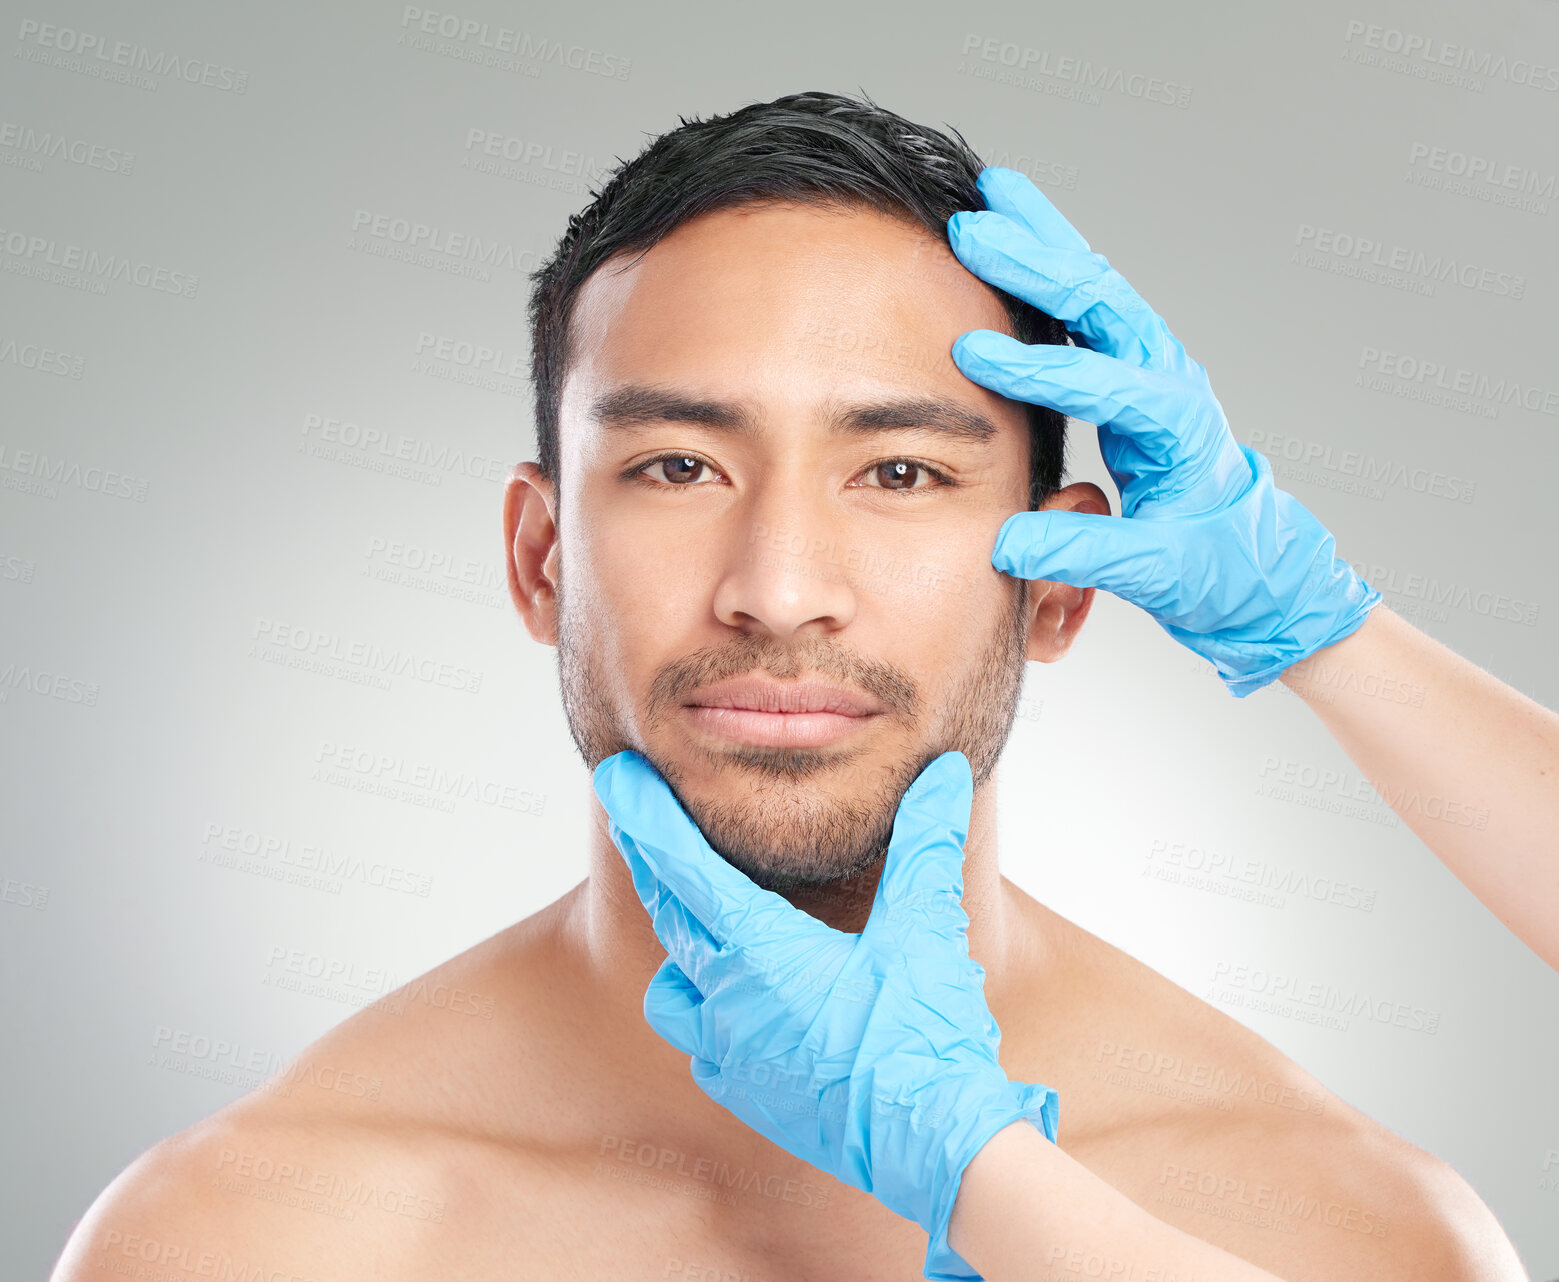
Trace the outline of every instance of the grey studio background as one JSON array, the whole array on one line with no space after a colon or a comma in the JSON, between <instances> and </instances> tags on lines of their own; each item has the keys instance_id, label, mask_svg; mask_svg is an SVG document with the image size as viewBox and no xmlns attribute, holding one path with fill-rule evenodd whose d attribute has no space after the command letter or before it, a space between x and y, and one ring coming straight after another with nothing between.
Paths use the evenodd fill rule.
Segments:
<instances>
[{"instance_id":1,"label":"grey studio background","mask_svg":"<svg viewBox=\"0 0 1559 1282\"><path fill-rule=\"evenodd\" d=\"M43 1277L91 1199L140 1151L229 1103L351 1011L549 902L582 878L588 781L561 715L553 651L529 641L505 593L499 503L508 466L531 456L526 280L602 171L677 121L804 89L863 90L913 120L958 126L987 161L1027 171L1205 364L1238 438L1259 448L1393 609L1546 706L1557 705L1554 474L1559 405L1553 317L1559 284L1559 71L1559 3L1320 3L1307 6L985 3L877 9L811 1L755 12L456 0L456 7L7 4L0 39L0 723L3 727L4 1275ZM1559 980L1440 865L1371 790L1305 704L1278 685L1242 702L1141 612L1103 593L1078 645L1059 665L1032 665L1002 771L1002 868L1035 896L1255 1029L1365 1113L1456 1167L1496 1213L1536 1279L1559 1276ZM1414 1029L1270 999L1279 975L1423 1011ZM1220 867L1256 859L1278 888L1246 900ZM427 679L376 672L371 648L432 659ZM1082 425L1071 472L1116 494ZM1308 876L1353 886L1344 904L1292 889Z\"/></svg>"}]
</instances>

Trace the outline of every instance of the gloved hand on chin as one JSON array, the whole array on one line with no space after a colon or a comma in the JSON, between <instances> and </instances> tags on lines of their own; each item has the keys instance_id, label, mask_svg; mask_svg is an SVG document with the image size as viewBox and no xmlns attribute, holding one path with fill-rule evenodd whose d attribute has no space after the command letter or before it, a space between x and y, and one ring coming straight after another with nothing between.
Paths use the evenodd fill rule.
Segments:
<instances>
[{"instance_id":1,"label":"gloved hand on chin","mask_svg":"<svg viewBox=\"0 0 1559 1282\"><path fill-rule=\"evenodd\" d=\"M645 1018L662 1038L690 1056L692 1078L706 1094L779 1146L917 1223L929 1234L924 1276L938 1280L980 1277L947 1243L947 1230L964 1169L989 1139L1013 1122L1026 1119L1054 1142L1059 1098L1051 1088L1010 1081L998 1063L999 1030L984 1000L984 970L968 956L961 874L973 793L969 763L961 752L944 752L923 770L901 800L870 917L859 935L835 930L758 886L714 852L660 775L640 754L628 750L603 760L594 773L594 788L610 818L610 831L668 956L644 995Z\"/></svg>"}]
</instances>

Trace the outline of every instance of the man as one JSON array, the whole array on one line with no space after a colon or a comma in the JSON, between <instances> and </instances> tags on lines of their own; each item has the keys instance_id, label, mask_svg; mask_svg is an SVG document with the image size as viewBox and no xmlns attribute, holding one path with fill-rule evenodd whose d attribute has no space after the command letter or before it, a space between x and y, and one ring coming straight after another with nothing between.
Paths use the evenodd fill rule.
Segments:
<instances>
[{"instance_id":1,"label":"man","mask_svg":"<svg viewBox=\"0 0 1559 1282\"><path fill-rule=\"evenodd\" d=\"M1108 518L1109 499L1092 483L1061 484L1062 414L976 382L966 333L991 331L1087 365L1057 321L1022 300L1027 268L941 233L951 213L981 208L977 160L957 141L853 99L807 93L671 131L616 174L538 276L534 305L539 461L516 468L503 507L511 592L530 635L556 647L570 731L589 769L631 749L652 765L728 868L839 933L864 930L903 798L929 766L961 752L973 786L961 866L968 955L980 966L1006 1078L1056 1092L1063 1121L1053 1147L1078 1206L1119 1204L1049 1240L1024 1277L1514 1279L1525 1276L1497 1221L1456 1172L1354 1110L1254 1033L1053 912L999 874L995 767L1011 726L1026 662L1060 660L1087 618L1095 588L994 569L991 550L1014 512ZM425 980L493 998L488 1022L392 997L325 1034L277 1082L148 1151L107 1189L80 1223L57 1268L61 1282L147 1267L144 1276L308 1278L912 1279L923 1275L927 1230L750 1127L699 1088L688 1057L646 1022L646 990L669 957L640 872L599 795L591 799L590 876L557 902L435 969ZM1349 653L1392 624L1361 584L1341 583L1328 652ZM1204 488L1198 512L1233 503L1252 483L1242 451L1172 477ZM1215 661L1233 689L1276 677L1271 661L1229 651ZM995 1142L966 1173L984 1212L999 1194ZM383 1082L376 1101L331 1088L346 1076ZM1012 284L1000 293L966 268L982 256ZM772 991L761 968L745 981L760 1012ZM1123 452L1105 452L1117 478L1143 473ZM959 1249L989 1232L972 1209Z\"/></svg>"}]
</instances>

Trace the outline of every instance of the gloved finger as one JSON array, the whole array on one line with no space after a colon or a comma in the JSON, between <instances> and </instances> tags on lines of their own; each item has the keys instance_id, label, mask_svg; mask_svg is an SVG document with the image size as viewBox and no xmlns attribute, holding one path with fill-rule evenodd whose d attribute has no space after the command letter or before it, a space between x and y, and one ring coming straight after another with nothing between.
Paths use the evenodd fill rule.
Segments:
<instances>
[{"instance_id":1,"label":"gloved finger","mask_svg":"<svg viewBox=\"0 0 1559 1282\"><path fill-rule=\"evenodd\" d=\"M1091 252L1090 245L1024 173L999 166L988 166L981 172L976 185L989 209L1019 222L1045 244L1055 248Z\"/></svg>"},{"instance_id":2,"label":"gloved finger","mask_svg":"<svg viewBox=\"0 0 1559 1282\"><path fill-rule=\"evenodd\" d=\"M700 1056L694 1056L690 1062L690 1073L696 1085L717 1102L721 1102L728 1090L719 1063Z\"/></svg>"},{"instance_id":3,"label":"gloved finger","mask_svg":"<svg viewBox=\"0 0 1559 1282\"><path fill-rule=\"evenodd\" d=\"M973 330L958 337L951 350L956 364L967 377L1012 399L1045 405L1098 426L1102 459L1121 492L1123 516L1147 518L1156 509L1184 516L1219 510L1249 488L1252 470L1215 400L1203 383L1189 386L1178 377L1148 370L1088 350L1043 344L1030 345L993 330Z\"/></svg>"},{"instance_id":4,"label":"gloved finger","mask_svg":"<svg viewBox=\"0 0 1559 1282\"><path fill-rule=\"evenodd\" d=\"M972 774L967 758L957 750L940 754L922 770L900 801L874 902L863 936L890 932L895 938L927 928L940 938L962 938L969 922L962 907L964 850L972 804Z\"/></svg>"},{"instance_id":5,"label":"gloved finger","mask_svg":"<svg viewBox=\"0 0 1559 1282\"><path fill-rule=\"evenodd\" d=\"M671 959L706 992L717 983L719 964L723 960L720 949L703 925L656 876L641 852L638 843L613 821L611 825L612 836L630 872L636 893L649 914L655 933Z\"/></svg>"},{"instance_id":6,"label":"gloved finger","mask_svg":"<svg viewBox=\"0 0 1559 1282\"><path fill-rule=\"evenodd\" d=\"M1141 367L1165 371L1183 369L1190 359L1162 319L1101 255L1047 246L1020 224L995 211L959 211L948 220L949 243L964 266L980 278L1063 322L1067 328L1083 335L1091 349Z\"/></svg>"},{"instance_id":7,"label":"gloved finger","mask_svg":"<svg viewBox=\"0 0 1559 1282\"><path fill-rule=\"evenodd\" d=\"M961 335L950 349L955 363L966 377L1010 399L1046 406L1130 438L1133 476L1173 468L1185 452L1177 425L1185 419L1183 390L1147 371L1106 355L1079 348L1044 344L1031 345L993 330L972 330Z\"/></svg>"},{"instance_id":8,"label":"gloved finger","mask_svg":"<svg viewBox=\"0 0 1559 1282\"><path fill-rule=\"evenodd\" d=\"M991 559L996 570L1019 578L1048 580L1082 588L1095 586L1150 610L1162 604L1161 597L1179 590L1182 578L1178 540L1171 523L1066 511L1025 511L1009 516L999 531Z\"/></svg>"},{"instance_id":9,"label":"gloved finger","mask_svg":"<svg viewBox=\"0 0 1559 1282\"><path fill-rule=\"evenodd\" d=\"M1056 1143L1058 1131L1059 1096L1055 1089L1042 1085L1024 1083L1022 1087L1022 1108L1024 1117L1051 1141Z\"/></svg>"},{"instance_id":10,"label":"gloved finger","mask_svg":"<svg viewBox=\"0 0 1559 1282\"><path fill-rule=\"evenodd\" d=\"M657 1034L674 1047L691 1056L703 1056L701 993L673 959L669 955L657 971L646 990L643 1005L645 1018Z\"/></svg>"},{"instance_id":11,"label":"gloved finger","mask_svg":"<svg viewBox=\"0 0 1559 1282\"><path fill-rule=\"evenodd\" d=\"M602 760L592 776L596 793L614 823L613 837L621 849L628 845L641 857L656 880L701 924L717 948L726 949L738 943L751 952L785 932L821 925L770 890L761 888L717 854L685 811L659 772L640 754L629 749Z\"/></svg>"}]
</instances>

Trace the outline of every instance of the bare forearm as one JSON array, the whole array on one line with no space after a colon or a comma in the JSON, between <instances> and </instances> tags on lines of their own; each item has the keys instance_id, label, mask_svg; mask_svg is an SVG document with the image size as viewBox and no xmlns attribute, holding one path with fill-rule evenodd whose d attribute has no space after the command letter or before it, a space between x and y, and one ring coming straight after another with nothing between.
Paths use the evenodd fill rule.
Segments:
<instances>
[{"instance_id":1,"label":"bare forearm","mask_svg":"<svg viewBox=\"0 0 1559 1282\"><path fill-rule=\"evenodd\" d=\"M1424 844L1528 946L1559 970L1559 714L1546 709L1431 638L1382 605L1352 635L1288 670L1280 681L1305 700L1384 799Z\"/></svg>"},{"instance_id":2,"label":"bare forearm","mask_svg":"<svg viewBox=\"0 0 1559 1282\"><path fill-rule=\"evenodd\" d=\"M1023 1122L1006 1128L988 1142L965 1169L949 1228L948 1243L989 1282L1067 1282L1099 1277L1148 1278L1194 1277L1199 1282L1282 1282L1277 1276L1157 1219Z\"/></svg>"}]
</instances>

